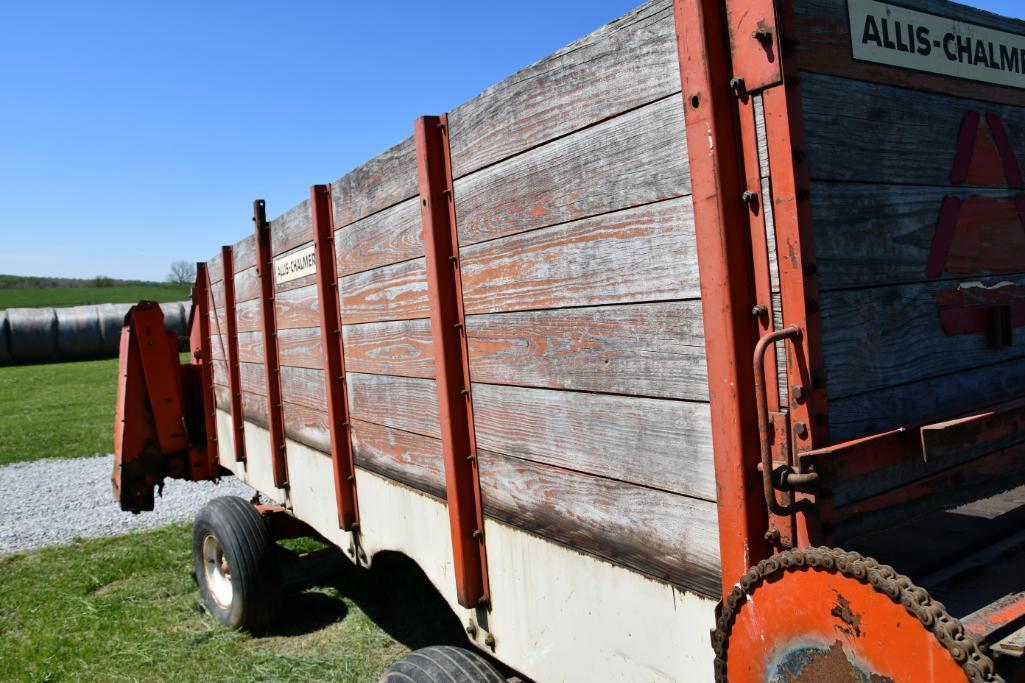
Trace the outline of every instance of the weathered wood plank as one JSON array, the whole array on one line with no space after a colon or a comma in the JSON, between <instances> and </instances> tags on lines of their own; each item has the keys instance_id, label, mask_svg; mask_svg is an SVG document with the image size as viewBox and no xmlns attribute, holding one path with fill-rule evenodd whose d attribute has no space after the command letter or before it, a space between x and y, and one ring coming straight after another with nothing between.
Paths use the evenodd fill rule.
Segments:
<instances>
[{"instance_id":1,"label":"weathered wood plank","mask_svg":"<svg viewBox=\"0 0 1025 683\"><path fill-rule=\"evenodd\" d=\"M436 386L434 380L428 379L376 375L348 372L347 377L350 417L357 419L440 439Z\"/></svg>"},{"instance_id":2,"label":"weathered wood plank","mask_svg":"<svg viewBox=\"0 0 1025 683\"><path fill-rule=\"evenodd\" d=\"M709 400L700 300L664 303L467 316L467 331L471 376L475 381L492 384L507 384L704 401Z\"/></svg>"},{"instance_id":3,"label":"weathered wood plank","mask_svg":"<svg viewBox=\"0 0 1025 683\"><path fill-rule=\"evenodd\" d=\"M714 503L560 469L482 450L479 454L481 489L485 514L512 525L709 596L717 596L721 590L717 512Z\"/></svg>"},{"instance_id":4,"label":"weathered wood plank","mask_svg":"<svg viewBox=\"0 0 1025 683\"><path fill-rule=\"evenodd\" d=\"M256 247L254 234L251 233L234 245L233 250L233 266L236 274L256 265Z\"/></svg>"},{"instance_id":5,"label":"weathered wood plank","mask_svg":"<svg viewBox=\"0 0 1025 683\"><path fill-rule=\"evenodd\" d=\"M323 370L319 369L301 368L281 365L280 370L281 394L283 401L319 410L326 411L326 390Z\"/></svg>"},{"instance_id":6,"label":"weathered wood plank","mask_svg":"<svg viewBox=\"0 0 1025 683\"><path fill-rule=\"evenodd\" d=\"M438 439L386 427L369 422L353 419L351 432L354 456L357 465L442 499L446 498L444 466L441 441Z\"/></svg>"},{"instance_id":7,"label":"weathered wood plank","mask_svg":"<svg viewBox=\"0 0 1025 683\"><path fill-rule=\"evenodd\" d=\"M961 371L1025 355L1025 339L1019 334L1016 344L1002 349L991 348L985 332L948 336L942 324L936 302L941 293L958 289L958 282L940 281L860 290L844 290L824 293L821 297L822 315L822 341L826 367L830 400ZM983 285L993 286L1005 281L1025 285L1025 275L981 279Z\"/></svg>"},{"instance_id":8,"label":"weathered wood plank","mask_svg":"<svg viewBox=\"0 0 1025 683\"><path fill-rule=\"evenodd\" d=\"M850 397L830 400L830 437L834 444L905 426L916 426L932 423L1019 397L1025 382L1025 359L1019 358L1004 362L890 387L885 389Z\"/></svg>"},{"instance_id":9,"label":"weathered wood plank","mask_svg":"<svg viewBox=\"0 0 1025 683\"><path fill-rule=\"evenodd\" d=\"M350 372L393 375L411 377L435 378L435 371L430 323L430 319L419 319L343 326L343 333L346 369Z\"/></svg>"},{"instance_id":10,"label":"weathered wood plank","mask_svg":"<svg viewBox=\"0 0 1025 683\"><path fill-rule=\"evenodd\" d=\"M278 256L301 245L312 241L312 224L308 198L270 222L271 234L271 251L274 256Z\"/></svg>"},{"instance_id":11,"label":"weathered wood plank","mask_svg":"<svg viewBox=\"0 0 1025 683\"><path fill-rule=\"evenodd\" d=\"M926 266L939 222L943 202L946 197L957 197L967 200L971 197L1013 198L1018 191L943 188L818 182L812 185L812 203L820 290L926 281ZM981 240L972 244L959 242L955 258L961 265L959 274L967 277L988 274L995 266L1008 272L1025 272L1025 263L1013 264L1006 260L1021 251L1008 247L1025 246L1025 235L1018 224L1011 239L992 240L985 230L980 233ZM988 232L1006 223L998 220L989 224ZM993 246L1005 244L1003 255ZM1009 201L1008 208L1014 213L1014 206Z\"/></svg>"},{"instance_id":12,"label":"weathered wood plank","mask_svg":"<svg viewBox=\"0 0 1025 683\"><path fill-rule=\"evenodd\" d=\"M429 317L429 309L425 258L416 259L343 277L339 281L339 290L341 294L341 316L344 324L423 318Z\"/></svg>"},{"instance_id":13,"label":"weathered wood plank","mask_svg":"<svg viewBox=\"0 0 1025 683\"><path fill-rule=\"evenodd\" d=\"M479 448L547 464L714 501L716 496L711 439L709 404L474 383L472 388L476 440Z\"/></svg>"},{"instance_id":14,"label":"weathered wood plank","mask_svg":"<svg viewBox=\"0 0 1025 683\"><path fill-rule=\"evenodd\" d=\"M237 272L234 278L234 289L236 305L248 301L259 299L261 296L261 287L259 278L256 267L253 267Z\"/></svg>"},{"instance_id":15,"label":"weathered wood plank","mask_svg":"<svg viewBox=\"0 0 1025 683\"><path fill-rule=\"evenodd\" d=\"M287 437L327 454L331 452L330 434L327 413L321 410L284 401L282 405L285 433Z\"/></svg>"},{"instance_id":16,"label":"weathered wood plank","mask_svg":"<svg viewBox=\"0 0 1025 683\"><path fill-rule=\"evenodd\" d=\"M220 251L207 261L207 269L208 275L211 285L222 282L223 278L223 260Z\"/></svg>"},{"instance_id":17,"label":"weathered wood plank","mask_svg":"<svg viewBox=\"0 0 1025 683\"><path fill-rule=\"evenodd\" d=\"M941 93L1025 106L1025 93L1017 89L999 87L979 82L951 78L852 60L849 19L846 0L798 0L793 3L796 27L798 54L801 69L859 79L891 83L906 88L925 89ZM928 12L1006 31L1021 33L1025 32L1022 22L959 4L938 0L902 0L896 4L912 9Z\"/></svg>"},{"instance_id":18,"label":"weathered wood plank","mask_svg":"<svg viewBox=\"0 0 1025 683\"><path fill-rule=\"evenodd\" d=\"M696 298L700 296L693 221L693 208L689 196L514 235L464 248L460 254L464 305L467 314L661 300Z\"/></svg>"},{"instance_id":19,"label":"weathered wood plank","mask_svg":"<svg viewBox=\"0 0 1025 683\"><path fill-rule=\"evenodd\" d=\"M240 334L247 332L262 331L261 308L261 303L258 299L237 304L236 308L237 332Z\"/></svg>"},{"instance_id":20,"label":"weathered wood plank","mask_svg":"<svg viewBox=\"0 0 1025 683\"><path fill-rule=\"evenodd\" d=\"M220 384L214 384L215 405L217 409L224 411L230 414L232 409L230 391L228 387Z\"/></svg>"},{"instance_id":21,"label":"weathered wood plank","mask_svg":"<svg viewBox=\"0 0 1025 683\"><path fill-rule=\"evenodd\" d=\"M690 182L681 97L671 96L507 160L456 181L455 190L460 245L464 246L546 226L690 194Z\"/></svg>"},{"instance_id":22,"label":"weathered wood plank","mask_svg":"<svg viewBox=\"0 0 1025 683\"><path fill-rule=\"evenodd\" d=\"M222 359L214 359L211 364L213 383L220 386L227 387L230 385L229 384L226 361Z\"/></svg>"},{"instance_id":23,"label":"weathered wood plank","mask_svg":"<svg viewBox=\"0 0 1025 683\"><path fill-rule=\"evenodd\" d=\"M240 387L242 391L262 396L267 396L266 373L264 365L256 363L239 363L240 373Z\"/></svg>"},{"instance_id":24,"label":"weathered wood plank","mask_svg":"<svg viewBox=\"0 0 1025 683\"><path fill-rule=\"evenodd\" d=\"M281 329L277 335L280 365L316 369L322 369L323 362L320 333L318 328ZM264 352L262 331L242 333L238 335L239 357L241 361L263 363Z\"/></svg>"},{"instance_id":25,"label":"weathered wood plank","mask_svg":"<svg viewBox=\"0 0 1025 683\"><path fill-rule=\"evenodd\" d=\"M671 3L666 0L650 2L502 81L449 113L451 149L455 177L459 177L555 138L680 91L679 67Z\"/></svg>"},{"instance_id":26,"label":"weathered wood plank","mask_svg":"<svg viewBox=\"0 0 1025 683\"><path fill-rule=\"evenodd\" d=\"M320 323L319 312L319 301L316 290L316 284L279 293L275 297L275 315L278 330L319 327Z\"/></svg>"},{"instance_id":27,"label":"weathered wood plank","mask_svg":"<svg viewBox=\"0 0 1025 683\"><path fill-rule=\"evenodd\" d=\"M424 252L419 199L415 197L355 222L335 233L337 273L340 277L423 256Z\"/></svg>"},{"instance_id":28,"label":"weathered wood plank","mask_svg":"<svg viewBox=\"0 0 1025 683\"><path fill-rule=\"evenodd\" d=\"M350 172L332 184L332 198L335 226L340 228L418 194L417 183L416 151L412 136Z\"/></svg>"},{"instance_id":29,"label":"weathered wood plank","mask_svg":"<svg viewBox=\"0 0 1025 683\"><path fill-rule=\"evenodd\" d=\"M962 121L968 112L994 113L1001 117L1013 148L1019 159L1025 158L1025 109L825 76L805 73L801 81L801 88L810 171L813 180L839 180L855 182L949 186Z\"/></svg>"},{"instance_id":30,"label":"weathered wood plank","mask_svg":"<svg viewBox=\"0 0 1025 683\"><path fill-rule=\"evenodd\" d=\"M253 393L243 390L241 398L243 410L244 419L267 429L267 400L265 396Z\"/></svg>"}]
</instances>

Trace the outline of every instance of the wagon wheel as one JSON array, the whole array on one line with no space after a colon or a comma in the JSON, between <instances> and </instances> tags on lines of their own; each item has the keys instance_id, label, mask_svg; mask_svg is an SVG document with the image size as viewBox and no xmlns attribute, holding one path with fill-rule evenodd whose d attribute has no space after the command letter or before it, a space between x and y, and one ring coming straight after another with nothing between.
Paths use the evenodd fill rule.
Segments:
<instances>
[{"instance_id":1,"label":"wagon wheel","mask_svg":"<svg viewBox=\"0 0 1025 683\"><path fill-rule=\"evenodd\" d=\"M890 568L860 554L829 548L813 548L788 551L764 561L747 572L724 602L713 638L717 682L739 683L805 683L968 682L972 683L1000 681L991 661L940 603L932 600L926 592Z\"/></svg>"}]
</instances>

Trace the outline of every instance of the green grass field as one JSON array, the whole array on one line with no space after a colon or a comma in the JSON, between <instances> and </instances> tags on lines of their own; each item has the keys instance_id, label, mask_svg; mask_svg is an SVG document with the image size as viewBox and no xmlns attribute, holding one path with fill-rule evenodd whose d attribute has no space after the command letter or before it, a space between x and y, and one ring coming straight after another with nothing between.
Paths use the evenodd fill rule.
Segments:
<instances>
[{"instance_id":1,"label":"green grass field","mask_svg":"<svg viewBox=\"0 0 1025 683\"><path fill-rule=\"evenodd\" d=\"M118 359L103 360L0 368L0 464L51 457L79 457L112 452Z\"/></svg>"},{"instance_id":2,"label":"green grass field","mask_svg":"<svg viewBox=\"0 0 1025 683\"><path fill-rule=\"evenodd\" d=\"M191 573L191 531L185 526L172 526L150 533L96 540L0 558L0 680L23 681L87 680L92 681L375 681L389 664L408 650L432 644L465 642L460 624L423 575L410 564L383 557L372 572L345 565L324 585L287 596L275 630L258 638L223 628L203 610Z\"/></svg>"},{"instance_id":3,"label":"green grass field","mask_svg":"<svg viewBox=\"0 0 1025 683\"><path fill-rule=\"evenodd\" d=\"M143 300L151 300L163 303L184 300L189 297L191 286L163 285L126 285L107 287L52 287L21 289L0 289L0 309L19 307L60 307L91 304L110 303L133 303Z\"/></svg>"}]
</instances>

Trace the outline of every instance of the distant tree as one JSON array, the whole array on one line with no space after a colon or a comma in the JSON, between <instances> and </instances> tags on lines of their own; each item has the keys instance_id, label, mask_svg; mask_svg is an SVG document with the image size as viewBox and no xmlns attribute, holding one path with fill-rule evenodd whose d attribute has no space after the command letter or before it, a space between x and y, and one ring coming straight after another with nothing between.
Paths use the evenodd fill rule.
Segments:
<instances>
[{"instance_id":1,"label":"distant tree","mask_svg":"<svg viewBox=\"0 0 1025 683\"><path fill-rule=\"evenodd\" d=\"M114 281L112 278L105 276L96 276L92 283L94 287L102 288L113 287L114 285Z\"/></svg>"},{"instance_id":2,"label":"distant tree","mask_svg":"<svg viewBox=\"0 0 1025 683\"><path fill-rule=\"evenodd\" d=\"M170 271L167 278L169 282L180 285L190 284L195 281L196 273L195 264L183 260L172 262L170 267Z\"/></svg>"}]
</instances>

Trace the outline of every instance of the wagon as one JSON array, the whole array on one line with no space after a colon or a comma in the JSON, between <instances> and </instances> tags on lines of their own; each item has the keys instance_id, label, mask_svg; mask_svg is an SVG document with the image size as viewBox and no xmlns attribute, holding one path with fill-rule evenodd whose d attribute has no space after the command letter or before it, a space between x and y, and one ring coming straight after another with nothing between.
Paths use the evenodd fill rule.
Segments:
<instances>
[{"instance_id":1,"label":"wagon","mask_svg":"<svg viewBox=\"0 0 1025 683\"><path fill-rule=\"evenodd\" d=\"M325 538L361 567L388 550L415 560L466 628L468 647L418 651L395 663L386 680L496 681L495 660L537 681L1015 681L1025 644L1025 458L1025 179L1025 24L941 0L654 0L443 114L416 119L412 136L330 184L313 185L307 200L270 221L264 201L255 201L251 234L198 266L190 325L191 359L181 364L157 307L143 301L132 310L122 334L114 486L124 510L152 510L155 487L168 477L202 480L234 475L260 492L261 504L220 498L200 513L193 537L197 575L208 608L226 625L258 630L273 622L279 580L272 547L280 535L302 533Z\"/></svg>"}]
</instances>

